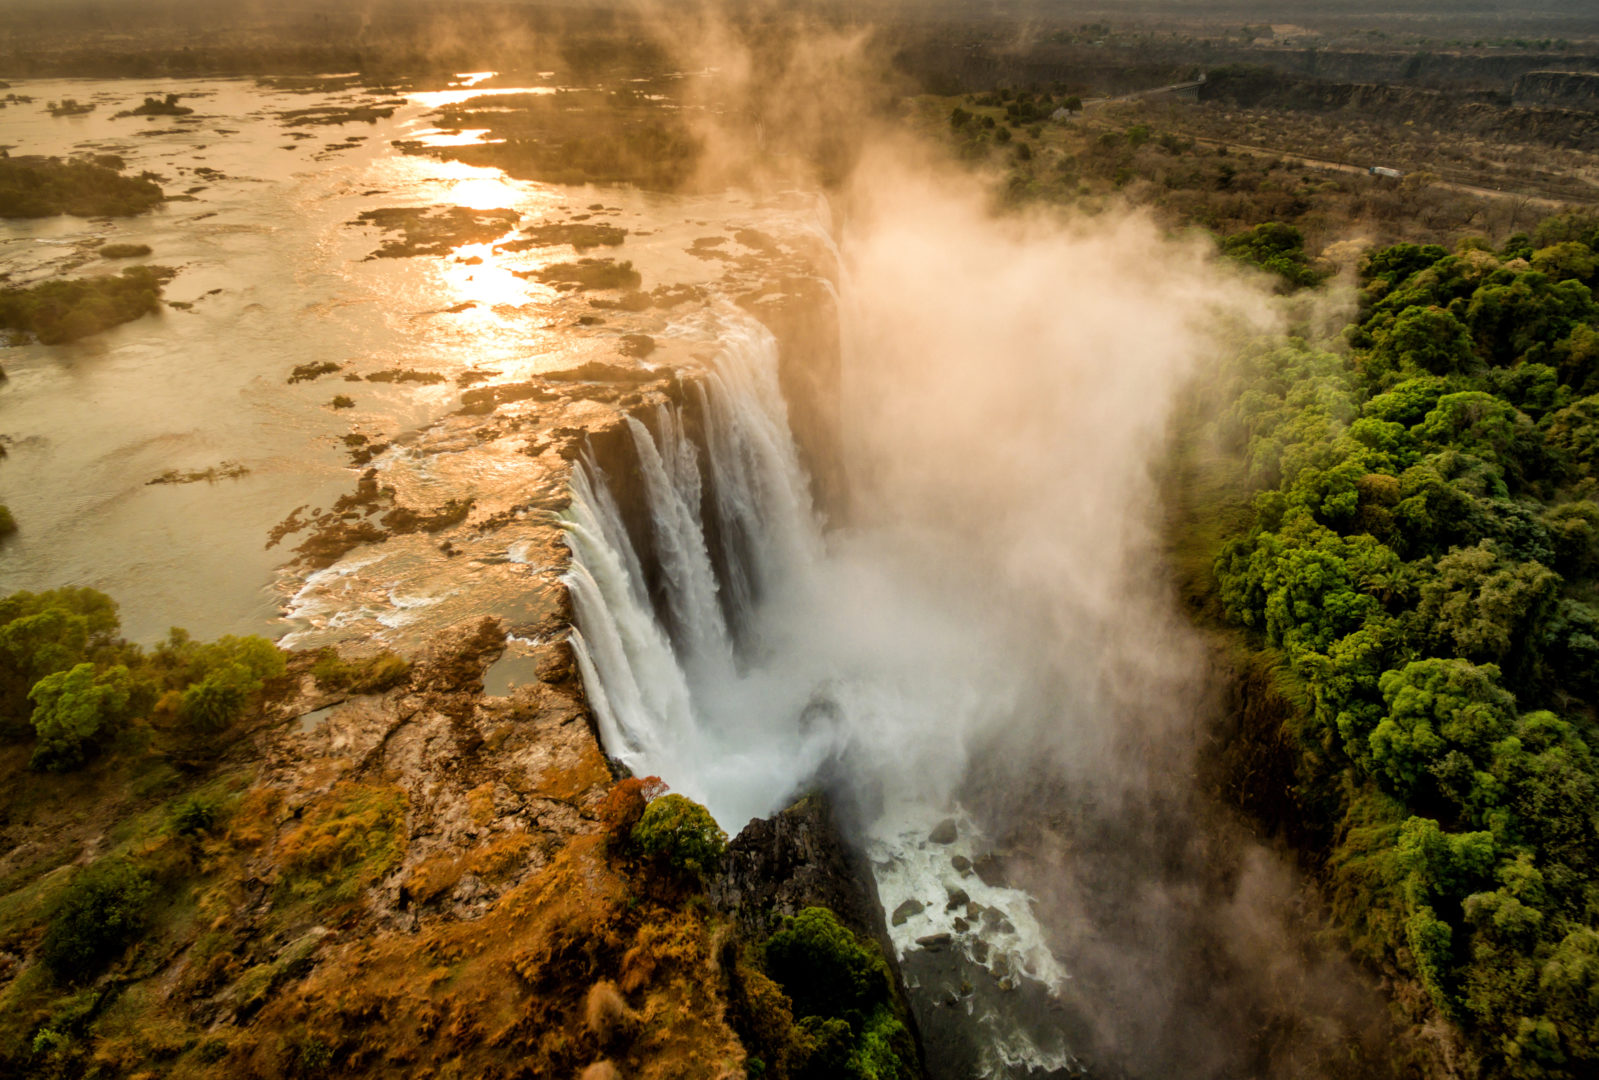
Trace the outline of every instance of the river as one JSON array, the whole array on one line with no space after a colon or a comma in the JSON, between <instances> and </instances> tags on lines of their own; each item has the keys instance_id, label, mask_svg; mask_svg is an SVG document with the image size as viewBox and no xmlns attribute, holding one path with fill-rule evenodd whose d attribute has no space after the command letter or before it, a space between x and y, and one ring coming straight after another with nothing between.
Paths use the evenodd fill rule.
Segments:
<instances>
[{"instance_id":1,"label":"river","mask_svg":"<svg viewBox=\"0 0 1599 1080\"><path fill-rule=\"evenodd\" d=\"M116 595L129 638L151 643L176 624L202 637L247 632L281 635L307 625L283 621L304 576L284 569L285 550L266 546L270 531L297 507L326 507L352 484L344 436L401 441L458 407L461 373L487 370L503 382L575 363L614 343L621 327L573 328L572 304L553 288L512 274L572 257L566 248L495 254L490 245L466 245L446 258L368 258L381 241L372 229L352 224L363 212L392 207L455 206L519 211L525 224L568 219L603 204L603 220L630 232L617 254L642 270L647 284L714 282L721 265L686 253L693 239L782 216L748 198L684 199L619 188L593 189L508 180L500 171L398 152L394 140L429 139L431 110L470 90L414 93L385 120L288 127L281 113L370 102L357 90L299 93L233 80L49 80L17 84L11 91L36 100L0 111L0 139L16 154L114 153L133 171L151 170L175 200L144 216L113 219L0 219L0 274L13 285L64 273L106 273L120 266L93 258L93 247L108 242L150 245L150 262L180 270L165 296L184 305L66 346L16 345L1 352L0 427L10 456L0 467L0 499L19 521L20 533L0 549L0 590L86 584ZM170 92L179 92L192 117L114 117L117 112ZM248 470L235 478L184 484L149 484L168 470L203 471L228 462ZM398 369L435 372L443 383L363 383L351 390L342 379ZM67 97L98 106L87 115L52 118L43 105ZM288 385L293 368L324 363L342 365L333 377ZM348 390L355 408L334 411L330 399Z\"/></svg>"}]
</instances>

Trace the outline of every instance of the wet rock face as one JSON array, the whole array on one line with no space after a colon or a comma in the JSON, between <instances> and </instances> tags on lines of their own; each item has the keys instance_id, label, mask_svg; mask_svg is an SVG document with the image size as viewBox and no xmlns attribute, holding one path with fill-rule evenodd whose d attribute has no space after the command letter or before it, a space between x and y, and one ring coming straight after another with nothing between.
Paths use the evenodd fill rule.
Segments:
<instances>
[{"instance_id":1,"label":"wet rock face","mask_svg":"<svg viewBox=\"0 0 1599 1080\"><path fill-rule=\"evenodd\" d=\"M846 844L825 798L811 795L771 818L752 820L729 845L722 872L710 883L709 896L717 907L735 918L742 933L757 941L779 927L782 917L796 914L809 906L824 906L832 910L845 925L858 934L876 939L890 956L880 903L868 867Z\"/></svg>"},{"instance_id":2,"label":"wet rock face","mask_svg":"<svg viewBox=\"0 0 1599 1080\"><path fill-rule=\"evenodd\" d=\"M720 873L707 884L712 905L734 918L741 936L756 943L781 926L782 919L813 905L827 907L857 936L875 941L886 959L901 1008L925 1068L931 1069L917 1026L919 1017L904 991L906 980L900 971L870 865L847 841L825 797L811 795L767 819L753 819L728 846ZM907 915L903 906L894 914L901 923Z\"/></svg>"}]
</instances>

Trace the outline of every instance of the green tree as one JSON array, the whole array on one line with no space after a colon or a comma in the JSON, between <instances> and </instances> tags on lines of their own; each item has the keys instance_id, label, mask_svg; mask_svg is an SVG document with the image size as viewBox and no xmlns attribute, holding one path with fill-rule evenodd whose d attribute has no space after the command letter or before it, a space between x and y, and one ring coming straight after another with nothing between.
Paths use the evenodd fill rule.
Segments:
<instances>
[{"instance_id":1,"label":"green tree","mask_svg":"<svg viewBox=\"0 0 1599 1080\"><path fill-rule=\"evenodd\" d=\"M631 833L633 843L645 856L658 860L683 877L696 879L719 864L726 847L726 835L703 806L679 794L667 794L651 801Z\"/></svg>"},{"instance_id":2,"label":"green tree","mask_svg":"<svg viewBox=\"0 0 1599 1080\"><path fill-rule=\"evenodd\" d=\"M1433 577L1422 586L1416 615L1442 653L1477 662L1516 667L1526 663L1559 599L1560 577L1539 563L1505 561L1485 542L1474 547L1456 550L1438 561Z\"/></svg>"},{"instance_id":3,"label":"green tree","mask_svg":"<svg viewBox=\"0 0 1599 1080\"><path fill-rule=\"evenodd\" d=\"M1451 750L1460 750L1473 762L1486 762L1493 744L1513 730L1514 698L1499 685L1500 670L1491 665L1478 666L1461 659L1432 658L1408 663L1401 669L1385 672L1378 682L1388 713L1367 738L1374 769L1402 799L1420 796Z\"/></svg>"},{"instance_id":4,"label":"green tree","mask_svg":"<svg viewBox=\"0 0 1599 1080\"><path fill-rule=\"evenodd\" d=\"M1278 275L1288 288L1297 288L1318 284L1326 275L1312 267L1305 251L1303 234L1294 226L1276 222L1268 222L1221 240L1221 249L1224 255Z\"/></svg>"},{"instance_id":5,"label":"green tree","mask_svg":"<svg viewBox=\"0 0 1599 1080\"><path fill-rule=\"evenodd\" d=\"M117 665L97 675L94 663L81 663L68 670L47 675L36 684L30 695L36 706L31 719L38 739L30 763L32 768L63 771L80 766L97 742L105 738L126 715L134 692L133 676L125 666Z\"/></svg>"},{"instance_id":6,"label":"green tree","mask_svg":"<svg viewBox=\"0 0 1599 1080\"><path fill-rule=\"evenodd\" d=\"M1469 371L1481 365L1473 349L1473 340L1465 325L1446 309L1434 306L1422 307L1408 308L1398 317L1391 328L1378 336L1374 357L1393 370L1419 369L1433 375L1448 375Z\"/></svg>"},{"instance_id":7,"label":"green tree","mask_svg":"<svg viewBox=\"0 0 1599 1080\"><path fill-rule=\"evenodd\" d=\"M1368 281L1380 279L1389 287L1402 283L1416 273L1428 268L1450 254L1446 249L1437 245L1422 246L1405 243L1383 248L1375 249L1366 256L1361 267L1362 279Z\"/></svg>"},{"instance_id":8,"label":"green tree","mask_svg":"<svg viewBox=\"0 0 1599 1080\"><path fill-rule=\"evenodd\" d=\"M768 974L781 985L792 1001L796 1018L817 1016L845 1018L859 1032L866 1016L890 997L886 963L875 949L863 944L825 907L807 907L797 915L785 918L782 927L769 938L764 947L764 965Z\"/></svg>"},{"instance_id":9,"label":"green tree","mask_svg":"<svg viewBox=\"0 0 1599 1080\"><path fill-rule=\"evenodd\" d=\"M1577 325L1594 322L1599 313L1588 287L1574 279L1553 283L1545 274L1530 271L1517 275L1509 284L1486 285L1475 291L1466 309L1465 322L1473 333L1479 353L1491 364L1508 365L1521 358L1537 362L1553 354L1553 345L1569 336Z\"/></svg>"},{"instance_id":10,"label":"green tree","mask_svg":"<svg viewBox=\"0 0 1599 1080\"><path fill-rule=\"evenodd\" d=\"M194 729L202 733L215 733L228 727L240 716L250 697L262 688L265 680L280 676L285 669L285 656L272 642L257 636L236 637L229 635L204 645L194 643L184 634L175 631L164 648L167 662L175 665L188 685L183 689L180 701L180 716Z\"/></svg>"}]
</instances>

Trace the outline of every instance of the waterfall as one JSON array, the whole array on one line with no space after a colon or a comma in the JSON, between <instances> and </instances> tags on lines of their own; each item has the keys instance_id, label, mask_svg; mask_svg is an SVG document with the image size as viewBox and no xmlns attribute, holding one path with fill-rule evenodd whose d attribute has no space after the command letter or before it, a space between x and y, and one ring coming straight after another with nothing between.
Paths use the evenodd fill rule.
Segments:
<instances>
[{"instance_id":1,"label":"waterfall","mask_svg":"<svg viewBox=\"0 0 1599 1080\"><path fill-rule=\"evenodd\" d=\"M1066 981L1024 892L970 876L982 831L952 800L965 758L961 732L993 724L1017 710L1003 643L978 632L947 596L906 575L902 537L836 533L825 543L777 379L777 342L763 326L741 313L727 312L719 329L722 346L710 370L690 387L692 406L660 406L648 419L625 419L644 502L632 535L600 463L586 453L575 467L564 533L574 558L565 580L575 606L573 645L606 751L638 775L660 775L671 787L703 803L729 831L783 807L823 772L842 776L879 811L864 837L880 894L889 910L917 901L889 930L893 945L928 995L970 994L974 980L985 979L993 1000L966 1006L984 1049L972 1069L983 1076L1031 1076L1060 1071L1072 1060L1055 1035L1020 1019L1002 1003L1031 1002L1024 1010L1041 1017ZM960 825L957 844L930 843L930 831L953 812ZM922 941L952 942L948 951L923 952Z\"/></svg>"},{"instance_id":2,"label":"waterfall","mask_svg":"<svg viewBox=\"0 0 1599 1080\"><path fill-rule=\"evenodd\" d=\"M648 561L658 569L664 611L656 612L644 568L600 465L586 454L574 469L571 506L563 522L573 561L565 580L575 608L574 647L606 749L635 772L660 774L732 826L781 806L825 758L827 749L816 740L784 738L784 693L760 672L744 670L735 654L735 632L745 653L762 652L756 608L763 598L802 582L821 555L823 541L777 379L777 343L769 331L748 316L728 314L712 370L692 388L705 428L705 462L677 407L659 406L652 426L632 416L626 419L648 509ZM706 533L713 521L724 571L721 575Z\"/></svg>"}]
</instances>

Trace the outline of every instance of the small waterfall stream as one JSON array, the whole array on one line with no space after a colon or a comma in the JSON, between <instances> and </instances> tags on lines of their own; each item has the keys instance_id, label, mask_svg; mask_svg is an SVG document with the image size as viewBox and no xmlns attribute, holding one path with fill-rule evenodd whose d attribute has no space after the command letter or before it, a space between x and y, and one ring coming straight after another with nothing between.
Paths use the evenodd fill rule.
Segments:
<instances>
[{"instance_id":1,"label":"small waterfall stream","mask_svg":"<svg viewBox=\"0 0 1599 1080\"><path fill-rule=\"evenodd\" d=\"M750 818L775 812L823 777L848 784L876 812L865 839L886 911L900 916L889 931L921 1005L940 1008L941 1024L966 1025L979 1032L967 1074L1021 1077L1071 1073L1074 1061L1048 1020L1051 1002L1067 977L1050 952L1026 894L972 874L978 828L950 798L958 777L934 743L961 728L955 718L1006 708L1004 690L973 677L971 643L952 653L965 628L941 626L942 613L893 589L893 542L821 532L777 377L777 342L765 328L740 312L722 314L721 350L707 375L690 386L691 404L626 420L641 482L646 538L631 533L605 470L589 455L575 468L565 529L574 560L566 579L575 608L574 648L607 751L636 773L660 775L675 789L705 804L731 834ZM934 827L952 816L959 823L956 843L933 842Z\"/></svg>"}]
</instances>

